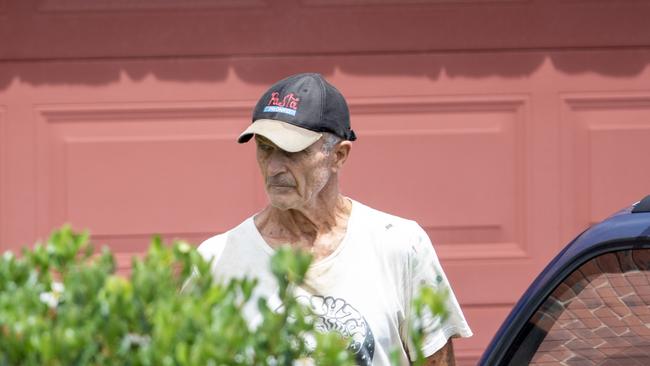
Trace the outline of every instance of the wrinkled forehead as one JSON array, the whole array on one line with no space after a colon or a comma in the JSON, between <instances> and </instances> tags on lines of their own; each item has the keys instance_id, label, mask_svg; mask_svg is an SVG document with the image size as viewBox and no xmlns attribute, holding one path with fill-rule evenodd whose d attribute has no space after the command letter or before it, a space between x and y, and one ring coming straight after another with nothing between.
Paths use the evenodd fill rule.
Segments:
<instances>
[{"instance_id":1,"label":"wrinkled forehead","mask_svg":"<svg viewBox=\"0 0 650 366\"><path fill-rule=\"evenodd\" d=\"M274 143L269 139L261 135L255 134L254 137L256 143L258 144L262 143L263 144L274 146L272 147L282 150L281 148Z\"/></svg>"},{"instance_id":2,"label":"wrinkled forehead","mask_svg":"<svg viewBox=\"0 0 650 366\"><path fill-rule=\"evenodd\" d=\"M265 137L257 134L255 134L254 137L255 141L259 143L264 143L276 146L272 141Z\"/></svg>"},{"instance_id":3,"label":"wrinkled forehead","mask_svg":"<svg viewBox=\"0 0 650 366\"><path fill-rule=\"evenodd\" d=\"M270 145L280 150L285 151L269 139L261 135L255 133L254 137L256 144L261 144L259 143ZM318 145L322 139L323 138L321 138L314 143L301 151L310 151L315 148L314 147Z\"/></svg>"}]
</instances>

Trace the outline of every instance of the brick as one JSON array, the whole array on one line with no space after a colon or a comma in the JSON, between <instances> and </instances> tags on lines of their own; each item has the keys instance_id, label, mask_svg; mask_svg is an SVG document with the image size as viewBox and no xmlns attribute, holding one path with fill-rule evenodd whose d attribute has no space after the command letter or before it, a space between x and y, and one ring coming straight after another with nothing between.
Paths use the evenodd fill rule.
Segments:
<instances>
[{"instance_id":1,"label":"brick","mask_svg":"<svg viewBox=\"0 0 650 366\"><path fill-rule=\"evenodd\" d=\"M615 359L610 358L606 359L601 363L597 364L600 366L621 366L621 364Z\"/></svg>"},{"instance_id":2,"label":"brick","mask_svg":"<svg viewBox=\"0 0 650 366\"><path fill-rule=\"evenodd\" d=\"M549 332L545 339L545 341L568 341L576 337L575 336L572 332L564 329L554 329L550 332Z\"/></svg>"},{"instance_id":3,"label":"brick","mask_svg":"<svg viewBox=\"0 0 650 366\"><path fill-rule=\"evenodd\" d=\"M636 353L638 357L646 357L650 358L650 348L646 347L637 347L634 349L635 355Z\"/></svg>"},{"instance_id":4,"label":"brick","mask_svg":"<svg viewBox=\"0 0 650 366\"><path fill-rule=\"evenodd\" d=\"M629 327L623 324L620 324L622 325L609 327L617 336L620 336L629 332L630 332Z\"/></svg>"},{"instance_id":5,"label":"brick","mask_svg":"<svg viewBox=\"0 0 650 366\"><path fill-rule=\"evenodd\" d=\"M585 348L583 349L578 349L574 351L576 354L590 360L604 359L605 358L603 353L594 348Z\"/></svg>"},{"instance_id":6,"label":"brick","mask_svg":"<svg viewBox=\"0 0 650 366\"><path fill-rule=\"evenodd\" d=\"M565 285L566 284L577 294L579 293L587 286L588 282L582 274L578 271L575 271L569 275L564 281Z\"/></svg>"},{"instance_id":7,"label":"brick","mask_svg":"<svg viewBox=\"0 0 650 366\"><path fill-rule=\"evenodd\" d=\"M625 277L620 275L620 274L611 274L607 277L612 287L627 286L631 285Z\"/></svg>"},{"instance_id":8,"label":"brick","mask_svg":"<svg viewBox=\"0 0 650 366\"><path fill-rule=\"evenodd\" d=\"M564 303L576 297L576 294L571 287L564 283L561 283L558 287L553 293L554 296L563 303Z\"/></svg>"},{"instance_id":9,"label":"brick","mask_svg":"<svg viewBox=\"0 0 650 366\"><path fill-rule=\"evenodd\" d=\"M563 312L554 314L554 315L558 322L560 321L565 322L571 321L577 319L577 318L573 313L572 311L567 311L565 307L565 309Z\"/></svg>"},{"instance_id":10,"label":"brick","mask_svg":"<svg viewBox=\"0 0 650 366\"><path fill-rule=\"evenodd\" d=\"M579 323L581 323L583 329L584 328L594 329L606 324L603 320L595 316L591 316L593 317L587 317L579 320Z\"/></svg>"},{"instance_id":11,"label":"brick","mask_svg":"<svg viewBox=\"0 0 650 366\"><path fill-rule=\"evenodd\" d=\"M594 275L584 276L590 281L589 286L590 286L594 288L599 288L605 286L609 286L609 282L607 277L606 274L600 274L598 275Z\"/></svg>"},{"instance_id":12,"label":"brick","mask_svg":"<svg viewBox=\"0 0 650 366\"><path fill-rule=\"evenodd\" d=\"M645 346L647 347L650 346L650 341L646 338L648 337L643 337L632 331L632 334L624 336L623 338L634 347Z\"/></svg>"},{"instance_id":13,"label":"brick","mask_svg":"<svg viewBox=\"0 0 650 366\"><path fill-rule=\"evenodd\" d=\"M650 293L650 283L647 282L645 283L636 284L638 283L632 283L636 293L640 295Z\"/></svg>"},{"instance_id":14,"label":"brick","mask_svg":"<svg viewBox=\"0 0 650 366\"><path fill-rule=\"evenodd\" d=\"M579 295L582 302L588 309L596 309L605 304L601 298L597 293L597 292L590 288L585 288L581 294Z\"/></svg>"},{"instance_id":15,"label":"brick","mask_svg":"<svg viewBox=\"0 0 650 366\"><path fill-rule=\"evenodd\" d=\"M650 316L650 306L646 305L640 305L636 306L630 306L631 311L642 319L650 319L650 318L647 317ZM646 321L646 323L650 322L650 321Z\"/></svg>"},{"instance_id":16,"label":"brick","mask_svg":"<svg viewBox=\"0 0 650 366\"><path fill-rule=\"evenodd\" d=\"M589 360L579 356L575 356L570 359L565 361L565 364L569 366L592 366L595 364L590 361Z\"/></svg>"},{"instance_id":17,"label":"brick","mask_svg":"<svg viewBox=\"0 0 650 366\"><path fill-rule=\"evenodd\" d=\"M633 272L629 272L625 274L625 276L632 285L646 285L648 284L648 280L643 272L640 272L637 271Z\"/></svg>"},{"instance_id":18,"label":"brick","mask_svg":"<svg viewBox=\"0 0 650 366\"><path fill-rule=\"evenodd\" d=\"M599 350L604 353L606 352L602 351L607 348L614 348L619 349L619 350L623 348L630 347L630 343L625 340L624 337L615 337L613 338L608 338L605 345L600 345Z\"/></svg>"},{"instance_id":19,"label":"brick","mask_svg":"<svg viewBox=\"0 0 650 366\"><path fill-rule=\"evenodd\" d=\"M598 264L596 260L590 260L582 265L579 270L584 277L592 281L598 277L603 277L604 280L606 277L601 269Z\"/></svg>"},{"instance_id":20,"label":"brick","mask_svg":"<svg viewBox=\"0 0 650 366\"><path fill-rule=\"evenodd\" d=\"M641 321L643 323L647 326L650 326L650 315L646 314L641 314L635 313L633 310L633 312Z\"/></svg>"},{"instance_id":21,"label":"brick","mask_svg":"<svg viewBox=\"0 0 650 366\"><path fill-rule=\"evenodd\" d=\"M633 316L634 316L631 310L626 306L619 301L621 300L616 299L619 305L617 305L609 306L610 310L615 313L618 317Z\"/></svg>"},{"instance_id":22,"label":"brick","mask_svg":"<svg viewBox=\"0 0 650 366\"><path fill-rule=\"evenodd\" d=\"M604 338L595 337L593 338L584 339L592 348L596 349L603 346L603 345L607 344L606 340L602 339Z\"/></svg>"},{"instance_id":23,"label":"brick","mask_svg":"<svg viewBox=\"0 0 650 366\"><path fill-rule=\"evenodd\" d=\"M648 347L639 347L635 348L636 353L640 354L638 355L643 355L646 357L650 358L650 348Z\"/></svg>"},{"instance_id":24,"label":"brick","mask_svg":"<svg viewBox=\"0 0 650 366\"><path fill-rule=\"evenodd\" d=\"M638 271L638 267L634 261L631 250L627 250L625 251L621 251L616 253L618 261L622 272Z\"/></svg>"},{"instance_id":25,"label":"brick","mask_svg":"<svg viewBox=\"0 0 650 366\"><path fill-rule=\"evenodd\" d=\"M534 356L531 361L531 364L556 364L560 361L553 357L550 353L546 352L539 352L534 355Z\"/></svg>"},{"instance_id":26,"label":"brick","mask_svg":"<svg viewBox=\"0 0 650 366\"><path fill-rule=\"evenodd\" d=\"M637 317L631 314L622 318L623 322L629 326L644 326L645 324Z\"/></svg>"},{"instance_id":27,"label":"brick","mask_svg":"<svg viewBox=\"0 0 650 366\"><path fill-rule=\"evenodd\" d=\"M617 359L617 360L621 366L644 366L649 365L646 363L647 359L643 358L640 359L628 357L624 357L626 358L621 358Z\"/></svg>"},{"instance_id":28,"label":"brick","mask_svg":"<svg viewBox=\"0 0 650 366\"><path fill-rule=\"evenodd\" d=\"M578 328L585 328L585 324L580 320L576 319L559 319L557 323L557 327L559 328L566 329L570 330Z\"/></svg>"},{"instance_id":29,"label":"brick","mask_svg":"<svg viewBox=\"0 0 650 366\"><path fill-rule=\"evenodd\" d=\"M558 348L565 344L565 341L560 341L552 340L546 341L548 340L544 340L540 345L538 349L538 352L547 352Z\"/></svg>"},{"instance_id":30,"label":"brick","mask_svg":"<svg viewBox=\"0 0 650 366\"><path fill-rule=\"evenodd\" d=\"M607 360L611 360L616 361L620 365L634 365L643 366L650 365L650 357L646 354L639 348L624 348L620 349L616 349L608 350L607 356Z\"/></svg>"},{"instance_id":31,"label":"brick","mask_svg":"<svg viewBox=\"0 0 650 366\"><path fill-rule=\"evenodd\" d=\"M596 291L596 289L590 286L587 286L589 287L585 287L579 294L579 297L583 300L589 299L600 298L600 297Z\"/></svg>"},{"instance_id":32,"label":"brick","mask_svg":"<svg viewBox=\"0 0 650 366\"><path fill-rule=\"evenodd\" d=\"M635 293L636 291L634 287L630 284L629 283L627 284L613 287L614 291L620 296L628 296Z\"/></svg>"},{"instance_id":33,"label":"brick","mask_svg":"<svg viewBox=\"0 0 650 366\"><path fill-rule=\"evenodd\" d=\"M594 317L592 310L586 308L574 309L570 306L569 310L574 316L575 318L579 319L583 319L587 318ZM581 303L582 304L584 305L585 304Z\"/></svg>"},{"instance_id":34,"label":"brick","mask_svg":"<svg viewBox=\"0 0 650 366\"><path fill-rule=\"evenodd\" d=\"M615 361L617 361L619 365L624 366L640 366L636 361L632 359L623 358L619 358Z\"/></svg>"},{"instance_id":35,"label":"brick","mask_svg":"<svg viewBox=\"0 0 650 366\"><path fill-rule=\"evenodd\" d=\"M636 326L630 326L630 332L635 334L639 336L645 337L650 343L650 327L649 329L647 325L640 325Z\"/></svg>"},{"instance_id":36,"label":"brick","mask_svg":"<svg viewBox=\"0 0 650 366\"><path fill-rule=\"evenodd\" d=\"M604 339L616 337L618 337L618 335L612 331L613 330L608 327L601 327L601 328L594 330L594 334Z\"/></svg>"},{"instance_id":37,"label":"brick","mask_svg":"<svg viewBox=\"0 0 650 366\"><path fill-rule=\"evenodd\" d=\"M573 311L578 310L582 310L587 309L586 305L583 303L581 298L580 297L576 297L570 304L568 304L567 308L571 309Z\"/></svg>"},{"instance_id":38,"label":"brick","mask_svg":"<svg viewBox=\"0 0 650 366\"><path fill-rule=\"evenodd\" d=\"M647 349L647 344L646 347L635 346L623 350L622 355L623 355L628 358L632 358L637 360L641 359L645 359L649 358L648 350Z\"/></svg>"},{"instance_id":39,"label":"brick","mask_svg":"<svg viewBox=\"0 0 650 366\"><path fill-rule=\"evenodd\" d=\"M594 311L594 315L605 324L610 327L615 326L619 326L621 325L621 321L620 321L618 316L609 309L605 307L600 308Z\"/></svg>"},{"instance_id":40,"label":"brick","mask_svg":"<svg viewBox=\"0 0 650 366\"><path fill-rule=\"evenodd\" d=\"M643 294L637 293L638 295L641 299L644 305L649 306L650 302L650 293L641 293Z\"/></svg>"},{"instance_id":41,"label":"brick","mask_svg":"<svg viewBox=\"0 0 650 366\"><path fill-rule=\"evenodd\" d=\"M633 261L640 270L650 270L650 250L646 249L641 249L637 250L634 250L632 254Z\"/></svg>"},{"instance_id":42,"label":"brick","mask_svg":"<svg viewBox=\"0 0 650 366\"><path fill-rule=\"evenodd\" d=\"M599 337L592 332L594 331L590 328L579 328L577 329L572 329L571 331L576 337L576 338L587 341L588 340L596 338L599 339Z\"/></svg>"},{"instance_id":43,"label":"brick","mask_svg":"<svg viewBox=\"0 0 650 366\"><path fill-rule=\"evenodd\" d=\"M620 357L621 353L627 348L625 346L621 347L608 345L606 345L599 347L598 350L609 358L615 358L616 356Z\"/></svg>"},{"instance_id":44,"label":"brick","mask_svg":"<svg viewBox=\"0 0 650 366\"><path fill-rule=\"evenodd\" d=\"M561 347L558 347L548 352L553 356L553 357L559 361L563 361L569 359L569 358L574 356L574 353L572 352L562 345Z\"/></svg>"},{"instance_id":45,"label":"brick","mask_svg":"<svg viewBox=\"0 0 650 366\"><path fill-rule=\"evenodd\" d=\"M646 284L644 285L635 285L634 288L634 292L635 292L637 296L639 296L642 301L643 304L646 305L650 304L650 285Z\"/></svg>"},{"instance_id":46,"label":"brick","mask_svg":"<svg viewBox=\"0 0 650 366\"><path fill-rule=\"evenodd\" d=\"M598 266L603 272L612 273L617 273L622 272L621 269L620 264L616 255L611 253L606 254L596 258L595 261Z\"/></svg>"},{"instance_id":47,"label":"brick","mask_svg":"<svg viewBox=\"0 0 650 366\"><path fill-rule=\"evenodd\" d=\"M582 299L583 303L585 304L588 309L596 310L604 305L604 303L601 298L595 297L597 298L588 298Z\"/></svg>"},{"instance_id":48,"label":"brick","mask_svg":"<svg viewBox=\"0 0 650 366\"><path fill-rule=\"evenodd\" d=\"M608 298L617 298L618 294L616 293L612 287L607 284L606 286L602 286L595 289L595 291L598 295L599 297L603 299Z\"/></svg>"},{"instance_id":49,"label":"brick","mask_svg":"<svg viewBox=\"0 0 650 366\"><path fill-rule=\"evenodd\" d=\"M530 322L531 322L545 331L549 331L554 323L553 319L549 317L546 313L539 311L538 311L531 317Z\"/></svg>"},{"instance_id":50,"label":"brick","mask_svg":"<svg viewBox=\"0 0 650 366\"><path fill-rule=\"evenodd\" d=\"M565 308L563 304L557 299L551 296L549 296L540 307L539 311L549 314L549 315L560 314L563 312Z\"/></svg>"},{"instance_id":51,"label":"brick","mask_svg":"<svg viewBox=\"0 0 650 366\"><path fill-rule=\"evenodd\" d=\"M593 347L583 339L574 339L570 341L565 343L564 342L564 347L573 352L576 352L577 350L586 349L590 349Z\"/></svg>"}]
</instances>

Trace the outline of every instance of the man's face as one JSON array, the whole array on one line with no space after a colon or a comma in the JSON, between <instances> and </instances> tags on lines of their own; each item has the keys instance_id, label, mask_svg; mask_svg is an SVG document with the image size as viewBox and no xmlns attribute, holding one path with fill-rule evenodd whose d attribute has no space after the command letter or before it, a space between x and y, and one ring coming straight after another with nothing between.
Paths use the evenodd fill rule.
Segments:
<instances>
[{"instance_id":1,"label":"man's face","mask_svg":"<svg viewBox=\"0 0 650 366\"><path fill-rule=\"evenodd\" d=\"M265 180L265 189L272 206L283 210L300 208L307 205L315 199L328 182L332 174L330 154L325 153L322 148L323 140L322 138L304 150L299 152L292 153L284 151L264 137L255 135L257 150L256 156L262 174Z\"/></svg>"}]
</instances>

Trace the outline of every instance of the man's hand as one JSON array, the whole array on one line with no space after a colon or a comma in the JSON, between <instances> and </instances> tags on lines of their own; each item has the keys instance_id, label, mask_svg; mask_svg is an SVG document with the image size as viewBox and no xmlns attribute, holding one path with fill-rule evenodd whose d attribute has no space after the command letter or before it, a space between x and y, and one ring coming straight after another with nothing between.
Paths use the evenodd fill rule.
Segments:
<instances>
[{"instance_id":1,"label":"man's hand","mask_svg":"<svg viewBox=\"0 0 650 366\"><path fill-rule=\"evenodd\" d=\"M425 366L455 366L455 359L454 355L452 342L451 337L446 344L442 348L432 355L426 359Z\"/></svg>"}]
</instances>

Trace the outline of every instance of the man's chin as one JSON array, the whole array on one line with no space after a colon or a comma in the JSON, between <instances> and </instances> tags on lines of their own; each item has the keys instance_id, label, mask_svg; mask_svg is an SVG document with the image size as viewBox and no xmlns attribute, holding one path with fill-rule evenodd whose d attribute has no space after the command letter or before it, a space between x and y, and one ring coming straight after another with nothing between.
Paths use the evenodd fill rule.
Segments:
<instances>
[{"instance_id":1,"label":"man's chin","mask_svg":"<svg viewBox=\"0 0 650 366\"><path fill-rule=\"evenodd\" d=\"M297 200L293 199L289 195L283 194L269 194L268 197L271 206L277 209L282 210L288 210L297 207Z\"/></svg>"}]
</instances>

